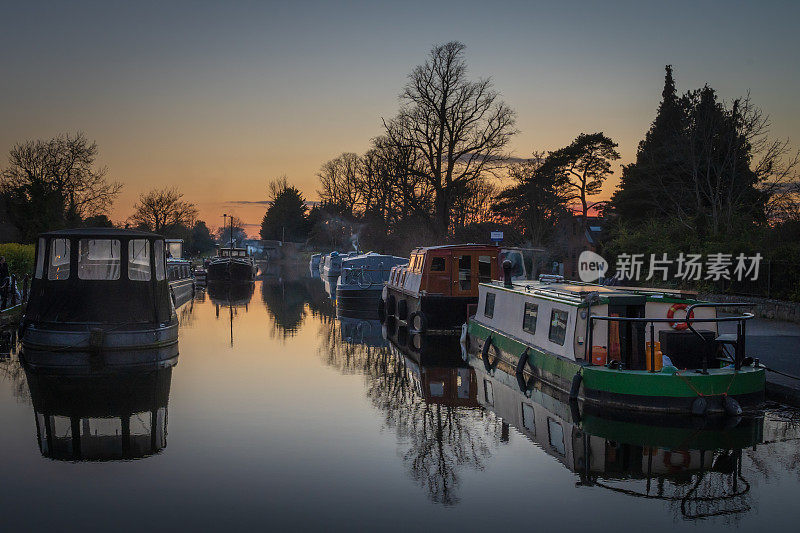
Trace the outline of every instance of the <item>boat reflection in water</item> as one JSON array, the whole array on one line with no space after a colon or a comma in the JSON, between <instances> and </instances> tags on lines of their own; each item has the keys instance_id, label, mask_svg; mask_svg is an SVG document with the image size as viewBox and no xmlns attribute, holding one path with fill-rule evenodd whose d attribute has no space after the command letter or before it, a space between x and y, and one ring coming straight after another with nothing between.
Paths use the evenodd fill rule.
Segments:
<instances>
[{"instance_id":1,"label":"boat reflection in water","mask_svg":"<svg viewBox=\"0 0 800 533\"><path fill-rule=\"evenodd\" d=\"M385 338L380 321L376 319L368 319L346 316L339 314L338 318L341 340L347 343L365 346L380 347L389 344Z\"/></svg>"},{"instance_id":2,"label":"boat reflection in water","mask_svg":"<svg viewBox=\"0 0 800 533\"><path fill-rule=\"evenodd\" d=\"M479 405L500 417L579 477L581 485L599 487L633 497L664 500L675 507L683 517L692 519L741 513L750 510L748 495L750 484L741 475L742 449L753 447L762 442L764 417L759 416L735 419L720 419L717 427L707 419L694 419L690 417L624 416L609 417L607 413L593 412L569 401L567 395L540 381L524 382L504 370L487 368L481 359L471 358L470 363L477 374Z\"/></svg>"},{"instance_id":3,"label":"boat reflection in water","mask_svg":"<svg viewBox=\"0 0 800 533\"><path fill-rule=\"evenodd\" d=\"M385 341L379 345L373 335L361 335L359 331L374 331L377 327L374 321L360 322L345 320L340 326L337 320L323 325L320 354L326 363L343 374L363 374L366 379L366 397L382 415L384 428L396 434L398 455L413 481L426 491L431 501L450 506L460 502L459 491L465 471L479 471L484 469L488 460L499 445L503 433L501 421L478 407L474 371L459 358L446 353L436 354L432 349L421 354Z\"/></svg>"},{"instance_id":4,"label":"boat reflection in water","mask_svg":"<svg viewBox=\"0 0 800 533\"><path fill-rule=\"evenodd\" d=\"M130 372L80 377L37 373L26 368L25 373L34 410L38 444L42 455L50 459L72 461L102 461L140 459L159 453L167 444L168 403L172 371L172 366L148 372Z\"/></svg>"},{"instance_id":5,"label":"boat reflection in water","mask_svg":"<svg viewBox=\"0 0 800 533\"><path fill-rule=\"evenodd\" d=\"M227 313L230 323L230 345L234 346L234 330L233 326L234 318L243 307L246 313L254 292L255 286L253 282L208 282L206 289L208 297L215 306L216 318L220 317L221 308L227 308Z\"/></svg>"},{"instance_id":6,"label":"boat reflection in water","mask_svg":"<svg viewBox=\"0 0 800 533\"><path fill-rule=\"evenodd\" d=\"M337 323L330 324L323 353L327 363L345 373L362 373L367 377L366 396L383 415L385 427L396 431L398 453L410 475L428 494L432 501L448 505L458 504L461 483L466 471L484 469L488 460L519 434L575 474L579 485L620 494L627 498L662 499L678 518L691 519L745 513L752 507L748 468L742 469L743 456L764 441L764 416L694 420L690 417L612 417L570 402L566 394L533 379L518 380L513 369L502 366L488 370L480 358L463 359L457 336L417 336L400 328L383 330L391 342L385 347L376 346L369 335L359 335L368 324L345 318L336 334ZM509 484L520 484L521 479L508 479Z\"/></svg>"}]
</instances>

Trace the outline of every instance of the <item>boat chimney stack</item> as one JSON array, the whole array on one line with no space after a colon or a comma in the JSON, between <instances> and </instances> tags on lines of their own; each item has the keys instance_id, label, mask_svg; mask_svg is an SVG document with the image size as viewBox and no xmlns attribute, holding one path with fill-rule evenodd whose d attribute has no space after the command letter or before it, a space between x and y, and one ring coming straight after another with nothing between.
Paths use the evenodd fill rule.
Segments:
<instances>
[{"instance_id":1,"label":"boat chimney stack","mask_svg":"<svg viewBox=\"0 0 800 533\"><path fill-rule=\"evenodd\" d=\"M512 274L511 276L512 263L509 259L505 259L502 264L504 279L504 286L508 288L512 287Z\"/></svg>"}]
</instances>

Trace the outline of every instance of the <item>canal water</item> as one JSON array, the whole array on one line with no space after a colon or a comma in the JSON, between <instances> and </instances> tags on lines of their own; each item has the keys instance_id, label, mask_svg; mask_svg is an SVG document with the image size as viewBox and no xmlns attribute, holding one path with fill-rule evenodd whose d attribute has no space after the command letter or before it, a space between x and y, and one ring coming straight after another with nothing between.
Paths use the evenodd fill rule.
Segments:
<instances>
[{"instance_id":1,"label":"canal water","mask_svg":"<svg viewBox=\"0 0 800 533\"><path fill-rule=\"evenodd\" d=\"M180 356L177 366L160 372L83 381L26 375L8 338L0 342L0 455L2 527L3 531L97 529L118 531L267 528L345 530L427 530L658 531L693 530L711 531L793 529L800 518L800 412L771 405L761 417L729 421L726 426L687 421L645 422L611 418L574 408L542 384L521 384L501 370L489 373L479 361L463 362L457 343L430 341L418 352L388 344L376 320L339 318L321 280L295 272L269 274L251 289L203 294L180 309Z\"/></svg>"}]
</instances>

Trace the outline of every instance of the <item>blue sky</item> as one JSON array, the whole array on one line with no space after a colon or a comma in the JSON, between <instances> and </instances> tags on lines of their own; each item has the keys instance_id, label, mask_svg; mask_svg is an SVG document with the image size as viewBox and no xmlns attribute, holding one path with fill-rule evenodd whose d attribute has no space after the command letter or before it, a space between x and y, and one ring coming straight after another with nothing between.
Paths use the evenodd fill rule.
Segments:
<instances>
[{"instance_id":1,"label":"blue sky","mask_svg":"<svg viewBox=\"0 0 800 533\"><path fill-rule=\"evenodd\" d=\"M799 2L184 2L3 2L0 6L0 149L5 153L16 141L80 130L99 142L103 164L126 185L112 215L124 220L139 193L164 184L178 185L212 225L232 201L264 199L267 181L285 173L310 199L315 199L316 172L323 162L344 151L362 152L381 130L381 118L393 116L405 78L435 44L457 39L467 44L467 59L472 76L491 76L506 102L517 111L520 133L513 142L514 155L524 157L534 150L560 148L581 132L602 131L619 142L624 163L631 159L660 99L664 64L674 65L679 92L709 84L728 100L750 91L756 104L771 116L774 136L800 139L800 74L796 59L800 46L797 29ZM239 204L240 216L254 224L264 206ZM605 194L610 194L616 181L610 180Z\"/></svg>"}]
</instances>

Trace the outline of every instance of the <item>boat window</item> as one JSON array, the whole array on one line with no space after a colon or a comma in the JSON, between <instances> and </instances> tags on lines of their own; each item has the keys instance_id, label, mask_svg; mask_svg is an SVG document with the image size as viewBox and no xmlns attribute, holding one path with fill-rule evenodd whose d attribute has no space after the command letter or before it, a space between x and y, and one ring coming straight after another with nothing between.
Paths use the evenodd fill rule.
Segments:
<instances>
[{"instance_id":1,"label":"boat window","mask_svg":"<svg viewBox=\"0 0 800 533\"><path fill-rule=\"evenodd\" d=\"M461 291L469 291L471 288L471 256L469 255L459 256L458 266L459 270L459 286Z\"/></svg>"},{"instance_id":2,"label":"boat window","mask_svg":"<svg viewBox=\"0 0 800 533\"><path fill-rule=\"evenodd\" d=\"M131 239L128 244L128 279L136 281L149 281L151 278L150 255L149 241L146 239Z\"/></svg>"},{"instance_id":3,"label":"boat window","mask_svg":"<svg viewBox=\"0 0 800 533\"><path fill-rule=\"evenodd\" d=\"M120 279L121 259L121 245L118 239L80 239L79 244L78 273L79 279L88 280L116 280Z\"/></svg>"},{"instance_id":4,"label":"boat window","mask_svg":"<svg viewBox=\"0 0 800 533\"><path fill-rule=\"evenodd\" d=\"M429 386L430 392L431 397L435 397L439 398L444 396L444 391L445 385L443 381L438 380L436 381L432 381Z\"/></svg>"},{"instance_id":5,"label":"boat window","mask_svg":"<svg viewBox=\"0 0 800 533\"><path fill-rule=\"evenodd\" d=\"M564 431L562 425L557 421L551 418L548 418L548 422L549 442L556 452L563 456L565 454Z\"/></svg>"},{"instance_id":6,"label":"boat window","mask_svg":"<svg viewBox=\"0 0 800 533\"><path fill-rule=\"evenodd\" d=\"M445 257L433 257L431 264L431 269L430 267L431 272L445 272Z\"/></svg>"},{"instance_id":7,"label":"boat window","mask_svg":"<svg viewBox=\"0 0 800 533\"><path fill-rule=\"evenodd\" d=\"M43 238L39 238L38 243L35 276L37 279L41 279L43 277L44 267L44 260L45 248L46 240Z\"/></svg>"},{"instance_id":8,"label":"boat window","mask_svg":"<svg viewBox=\"0 0 800 533\"><path fill-rule=\"evenodd\" d=\"M491 256L479 256L478 261L478 275L480 283L486 283L491 281Z\"/></svg>"},{"instance_id":9,"label":"boat window","mask_svg":"<svg viewBox=\"0 0 800 533\"><path fill-rule=\"evenodd\" d=\"M495 303L495 293L490 292L486 294L484 310L484 316L488 318L493 318L494 309Z\"/></svg>"},{"instance_id":10,"label":"boat window","mask_svg":"<svg viewBox=\"0 0 800 533\"><path fill-rule=\"evenodd\" d=\"M522 423L524 428L529 431L535 435L535 412L533 406L527 403L522 403Z\"/></svg>"},{"instance_id":11,"label":"boat window","mask_svg":"<svg viewBox=\"0 0 800 533\"><path fill-rule=\"evenodd\" d=\"M48 280L64 280L69 278L70 274L70 251L71 247L69 239L52 239L50 242L50 258L48 270Z\"/></svg>"},{"instance_id":12,"label":"boat window","mask_svg":"<svg viewBox=\"0 0 800 533\"><path fill-rule=\"evenodd\" d=\"M531 334L535 334L538 314L538 304L528 302L524 304L523 325L523 330Z\"/></svg>"},{"instance_id":13,"label":"boat window","mask_svg":"<svg viewBox=\"0 0 800 533\"><path fill-rule=\"evenodd\" d=\"M551 319L549 331L549 340L559 345L563 345L565 340L566 334L567 322L569 314L565 311L554 309L551 314Z\"/></svg>"},{"instance_id":14,"label":"boat window","mask_svg":"<svg viewBox=\"0 0 800 533\"><path fill-rule=\"evenodd\" d=\"M157 240L153 242L155 269L155 278L157 281L161 281L165 279L165 248L163 240Z\"/></svg>"}]
</instances>

